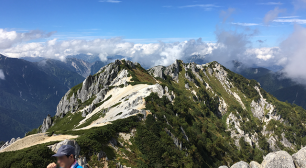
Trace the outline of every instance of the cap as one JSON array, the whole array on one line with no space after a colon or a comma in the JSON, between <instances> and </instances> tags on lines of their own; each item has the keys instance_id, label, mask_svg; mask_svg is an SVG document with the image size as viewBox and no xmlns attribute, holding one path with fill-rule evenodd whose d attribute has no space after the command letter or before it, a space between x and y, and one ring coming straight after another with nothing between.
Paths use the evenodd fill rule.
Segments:
<instances>
[{"instance_id":1,"label":"cap","mask_svg":"<svg viewBox=\"0 0 306 168\"><path fill-rule=\"evenodd\" d=\"M75 148L73 146L69 145L62 145L58 150L56 154L52 155L54 157L58 157L67 155L71 155L71 154L75 155Z\"/></svg>"}]
</instances>

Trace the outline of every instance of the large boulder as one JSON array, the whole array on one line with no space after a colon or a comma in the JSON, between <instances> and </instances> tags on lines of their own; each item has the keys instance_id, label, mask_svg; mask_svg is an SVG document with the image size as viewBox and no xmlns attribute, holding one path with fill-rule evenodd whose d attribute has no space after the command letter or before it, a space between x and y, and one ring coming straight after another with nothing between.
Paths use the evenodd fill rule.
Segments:
<instances>
[{"instance_id":1,"label":"large boulder","mask_svg":"<svg viewBox=\"0 0 306 168\"><path fill-rule=\"evenodd\" d=\"M262 167L263 168L295 168L295 165L294 165L292 156L290 155L285 151L276 151L278 152L269 153L264 159L261 165Z\"/></svg>"},{"instance_id":2,"label":"large boulder","mask_svg":"<svg viewBox=\"0 0 306 168\"><path fill-rule=\"evenodd\" d=\"M261 166L258 162L254 161L251 161L250 164L250 168L261 168Z\"/></svg>"},{"instance_id":3,"label":"large boulder","mask_svg":"<svg viewBox=\"0 0 306 168\"><path fill-rule=\"evenodd\" d=\"M301 149L296 153L294 155L293 153L292 157L296 167L299 168L306 168L306 147L305 147Z\"/></svg>"},{"instance_id":4,"label":"large boulder","mask_svg":"<svg viewBox=\"0 0 306 168\"><path fill-rule=\"evenodd\" d=\"M231 166L231 168L250 168L249 164L243 161L239 161L241 162L238 162Z\"/></svg>"}]
</instances>

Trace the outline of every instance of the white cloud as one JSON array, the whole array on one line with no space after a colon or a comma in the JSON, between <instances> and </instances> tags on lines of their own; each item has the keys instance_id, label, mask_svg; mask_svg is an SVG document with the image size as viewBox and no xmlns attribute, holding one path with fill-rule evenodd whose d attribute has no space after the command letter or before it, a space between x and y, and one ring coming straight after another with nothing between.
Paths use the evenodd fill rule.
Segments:
<instances>
[{"instance_id":1,"label":"white cloud","mask_svg":"<svg viewBox=\"0 0 306 168\"><path fill-rule=\"evenodd\" d=\"M116 0L101 0L98 2L102 2L115 3L120 3L122 1Z\"/></svg>"},{"instance_id":2,"label":"white cloud","mask_svg":"<svg viewBox=\"0 0 306 168\"><path fill-rule=\"evenodd\" d=\"M283 3L279 2L268 2L264 3L258 3L261 5L283 5Z\"/></svg>"},{"instance_id":3,"label":"white cloud","mask_svg":"<svg viewBox=\"0 0 306 168\"><path fill-rule=\"evenodd\" d=\"M235 10L234 8L228 8L227 10L223 10L220 12L220 16L222 19L223 23L230 17Z\"/></svg>"},{"instance_id":4,"label":"white cloud","mask_svg":"<svg viewBox=\"0 0 306 168\"><path fill-rule=\"evenodd\" d=\"M10 48L11 47L15 44L32 40L43 38L47 38L51 36L54 32L45 33L39 30L33 30L28 32L22 33L21 33L14 31L7 31L3 29L0 29L0 49Z\"/></svg>"},{"instance_id":5,"label":"white cloud","mask_svg":"<svg viewBox=\"0 0 306 168\"><path fill-rule=\"evenodd\" d=\"M277 18L279 14L284 12L287 10L285 9L280 9L277 7L276 6L274 10L269 10L271 11L267 12L263 20L264 23L267 24L268 24L276 18Z\"/></svg>"},{"instance_id":6,"label":"white cloud","mask_svg":"<svg viewBox=\"0 0 306 168\"><path fill-rule=\"evenodd\" d=\"M283 70L287 77L295 79L296 81L301 83L306 84L306 65L305 67L306 59L306 28L296 24L294 27L294 32L286 39L281 43L280 48L282 51L282 55L286 57L287 57L287 59L284 70Z\"/></svg>"},{"instance_id":7,"label":"white cloud","mask_svg":"<svg viewBox=\"0 0 306 168\"><path fill-rule=\"evenodd\" d=\"M285 16L281 17L277 17L280 19L285 19L298 18L300 16Z\"/></svg>"},{"instance_id":8,"label":"white cloud","mask_svg":"<svg viewBox=\"0 0 306 168\"><path fill-rule=\"evenodd\" d=\"M0 69L0 79L5 80L5 76L3 71L4 70Z\"/></svg>"},{"instance_id":9,"label":"white cloud","mask_svg":"<svg viewBox=\"0 0 306 168\"><path fill-rule=\"evenodd\" d=\"M106 61L108 56L121 55L127 58L127 59L141 63L145 67L151 67L157 65L168 65L172 63L177 59L184 59L195 53L202 55L210 55L205 57L209 61L213 61L215 60L225 65L234 60L238 60L246 64L252 63L268 67L271 62L276 63L276 58L273 54L275 53L273 49L269 50L268 48L254 49L249 49L250 38L256 35L256 30L252 31L248 34L243 33L239 33L235 31L228 31L220 30L216 32L217 42L213 43L202 42L202 39L193 40L172 39L180 42L173 42L163 43L165 42L143 44L130 42L118 37L106 39L80 40L79 39L59 41L56 38L45 42L36 42L19 44L7 49L1 50L1 52L5 55L18 58L23 57L43 57L55 59L64 60L67 56L80 54L95 55L99 56L102 61Z\"/></svg>"},{"instance_id":10,"label":"white cloud","mask_svg":"<svg viewBox=\"0 0 306 168\"><path fill-rule=\"evenodd\" d=\"M145 67L150 67L156 65L168 65L172 63L177 59L182 59L186 56L190 56L192 53L197 52L203 55L210 53L212 49L210 45L204 42L200 39L196 40L192 40L180 42L165 43L161 42L157 43L141 44L137 44L123 40L123 39L118 37L116 38L105 39L83 40L75 40L57 41L56 39L50 40L46 42L40 43L34 43L20 44L8 49L3 50L2 53L8 56L17 58L26 56L31 57L36 57L41 56L49 58L64 60L66 56L70 55L85 54L99 55L100 59L103 61L107 60L108 56L118 55L122 55L134 61L144 64Z\"/></svg>"},{"instance_id":11,"label":"white cloud","mask_svg":"<svg viewBox=\"0 0 306 168\"><path fill-rule=\"evenodd\" d=\"M235 22L231 22L231 24L242 26L257 26L261 24L255 23L245 23Z\"/></svg>"},{"instance_id":12,"label":"white cloud","mask_svg":"<svg viewBox=\"0 0 306 168\"><path fill-rule=\"evenodd\" d=\"M302 24L306 24L306 19L277 19L273 20L273 22L286 23L295 23Z\"/></svg>"},{"instance_id":13,"label":"white cloud","mask_svg":"<svg viewBox=\"0 0 306 168\"><path fill-rule=\"evenodd\" d=\"M204 9L208 11L213 9L214 8L221 7L213 4L196 4L194 5L188 5L178 7L180 8L190 8L199 7Z\"/></svg>"}]
</instances>

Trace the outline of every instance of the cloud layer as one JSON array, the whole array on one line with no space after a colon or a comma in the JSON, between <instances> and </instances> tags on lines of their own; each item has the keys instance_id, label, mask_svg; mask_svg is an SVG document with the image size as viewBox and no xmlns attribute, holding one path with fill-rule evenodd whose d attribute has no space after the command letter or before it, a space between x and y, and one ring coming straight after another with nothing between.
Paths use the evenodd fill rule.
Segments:
<instances>
[{"instance_id":1,"label":"cloud layer","mask_svg":"<svg viewBox=\"0 0 306 168\"><path fill-rule=\"evenodd\" d=\"M187 41L167 43L163 42L144 44L129 42L119 37L106 39L82 40L68 40L60 41L55 38L45 42L34 42L22 43L25 41L42 38L49 37L50 33L44 33L40 31L31 31L27 33L19 33L12 31L11 32L0 29L0 45L2 48L0 52L7 56L16 58L25 57L42 57L62 60L64 61L67 56L81 54L94 55L98 56L103 61L107 61L109 56L121 55L130 60L141 63L146 69L158 65L167 65L171 64L177 59L187 60L191 55L200 55L205 56L205 60L210 61L217 61L231 69L233 59L237 60L246 65L253 66L270 67L276 65L284 67L283 72L286 76L293 79L298 82L306 84L306 66L304 65L306 61L306 29L296 24L294 32L277 47L252 48L252 44L251 40L259 31L250 29L241 31L234 30L217 29L215 33L217 42L213 43L207 43L202 41L202 39L192 39ZM0 72L0 78L5 79L2 69Z\"/></svg>"},{"instance_id":2,"label":"cloud layer","mask_svg":"<svg viewBox=\"0 0 306 168\"><path fill-rule=\"evenodd\" d=\"M11 47L15 44L28 41L37 39L46 38L50 37L54 32L52 32L46 33L39 30L34 30L24 33L19 33L15 31L7 31L3 29L0 29L0 49L10 48Z\"/></svg>"},{"instance_id":3,"label":"cloud layer","mask_svg":"<svg viewBox=\"0 0 306 168\"><path fill-rule=\"evenodd\" d=\"M250 38L256 34L256 31L252 31L247 34L234 31L226 31L221 29L221 30L216 31L217 43L207 43L202 41L202 39L192 39L187 41L168 43L158 42L160 43L155 43L143 44L128 42L119 37L107 39L81 40L71 40L59 41L55 39L44 42L35 42L18 44L10 48L2 50L3 54L8 56L17 58L24 57L42 57L63 60L70 55L84 54L91 55L98 55L102 61L107 61L108 56L121 55L130 60L141 63L145 67L147 68L158 65L168 65L173 63L176 59L180 59L184 60L193 55L206 55L206 60L211 61L217 61L225 65L234 60L238 60L246 64L250 65L254 64L264 66L269 65L274 58L275 60L274 54L276 49L264 48L253 49L249 48L250 43Z\"/></svg>"},{"instance_id":4,"label":"cloud layer","mask_svg":"<svg viewBox=\"0 0 306 168\"><path fill-rule=\"evenodd\" d=\"M281 43L280 48L282 52L283 57L287 59L285 67L283 71L285 73L287 77L291 78L300 83L302 83L306 84L306 46L306 28L296 24L294 27L295 29L293 33L286 39Z\"/></svg>"}]
</instances>

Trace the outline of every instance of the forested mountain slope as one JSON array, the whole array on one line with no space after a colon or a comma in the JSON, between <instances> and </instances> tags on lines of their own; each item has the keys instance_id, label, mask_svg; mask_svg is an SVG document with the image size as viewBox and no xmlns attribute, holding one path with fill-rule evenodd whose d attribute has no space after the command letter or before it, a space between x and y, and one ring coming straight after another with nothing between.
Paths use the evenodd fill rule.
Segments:
<instances>
[{"instance_id":1,"label":"forested mountain slope","mask_svg":"<svg viewBox=\"0 0 306 168\"><path fill-rule=\"evenodd\" d=\"M41 120L48 114L54 114L56 110L56 106L62 97L70 88L83 80L84 78L76 73L52 65L48 65L49 71L41 70L46 67L37 65L37 64L20 59L10 58L0 55L0 68L3 73L4 77L0 79L0 141L8 140L13 137L23 136L27 132L41 124Z\"/></svg>"}]
</instances>

